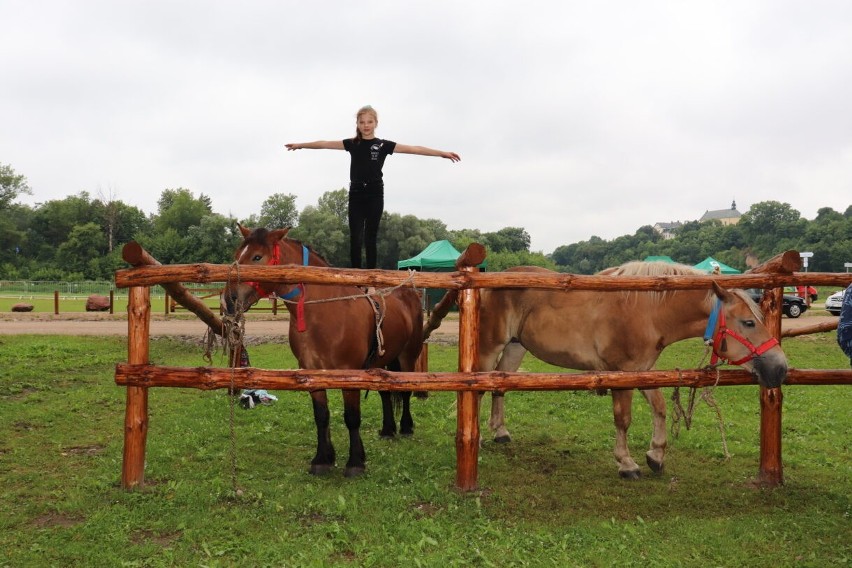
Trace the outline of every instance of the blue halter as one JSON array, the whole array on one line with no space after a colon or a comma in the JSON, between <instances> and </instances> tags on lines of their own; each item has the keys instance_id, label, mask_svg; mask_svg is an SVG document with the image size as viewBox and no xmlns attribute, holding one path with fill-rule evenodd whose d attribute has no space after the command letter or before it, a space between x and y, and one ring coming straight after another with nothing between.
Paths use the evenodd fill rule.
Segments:
<instances>
[{"instance_id":1,"label":"blue halter","mask_svg":"<svg viewBox=\"0 0 852 568\"><path fill-rule=\"evenodd\" d=\"M297 286L283 296L279 296L284 300L288 300L292 299L296 297L300 294L302 290L302 286ZM309 266L309 249L302 243L303 259L303 266Z\"/></svg>"},{"instance_id":2,"label":"blue halter","mask_svg":"<svg viewBox=\"0 0 852 568\"><path fill-rule=\"evenodd\" d=\"M710 314L703 338L706 345L712 344L714 332L716 327L721 310L722 302L721 298L717 297L714 307Z\"/></svg>"}]
</instances>

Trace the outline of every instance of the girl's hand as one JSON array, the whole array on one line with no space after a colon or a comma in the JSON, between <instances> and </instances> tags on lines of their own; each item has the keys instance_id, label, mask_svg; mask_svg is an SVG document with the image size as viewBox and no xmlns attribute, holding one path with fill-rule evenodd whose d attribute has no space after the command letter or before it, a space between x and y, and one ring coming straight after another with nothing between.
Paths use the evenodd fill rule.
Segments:
<instances>
[{"instance_id":1,"label":"girl's hand","mask_svg":"<svg viewBox=\"0 0 852 568\"><path fill-rule=\"evenodd\" d=\"M443 157L447 159L449 159L453 162L456 162L460 161L460 157L457 153L453 152L444 152L442 156Z\"/></svg>"},{"instance_id":2,"label":"girl's hand","mask_svg":"<svg viewBox=\"0 0 852 568\"><path fill-rule=\"evenodd\" d=\"M285 145L288 151L293 151L299 149L300 149L301 145L297 143L289 143Z\"/></svg>"}]
</instances>

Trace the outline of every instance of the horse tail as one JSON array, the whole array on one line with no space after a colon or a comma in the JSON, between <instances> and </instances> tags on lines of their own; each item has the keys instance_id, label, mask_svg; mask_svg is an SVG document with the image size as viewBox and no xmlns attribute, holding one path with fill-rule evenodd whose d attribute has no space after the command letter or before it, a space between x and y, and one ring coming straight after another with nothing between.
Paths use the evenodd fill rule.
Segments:
<instances>
[{"instance_id":1,"label":"horse tail","mask_svg":"<svg viewBox=\"0 0 852 568\"><path fill-rule=\"evenodd\" d=\"M394 414L396 415L401 411L405 394L407 393L403 391L391 391L391 398ZM387 370L394 372L400 372L402 368L399 358L396 358L387 365ZM410 394L410 392L406 394Z\"/></svg>"}]
</instances>

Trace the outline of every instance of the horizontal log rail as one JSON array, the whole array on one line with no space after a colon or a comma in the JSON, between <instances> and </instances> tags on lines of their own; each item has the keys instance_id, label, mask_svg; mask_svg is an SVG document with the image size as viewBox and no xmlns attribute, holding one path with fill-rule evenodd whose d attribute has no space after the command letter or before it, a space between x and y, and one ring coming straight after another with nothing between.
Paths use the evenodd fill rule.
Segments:
<instances>
[{"instance_id":1,"label":"horizontal log rail","mask_svg":"<svg viewBox=\"0 0 852 568\"><path fill-rule=\"evenodd\" d=\"M470 288L534 288L576 290L600 290L604 291L627 290L655 291L711 288L713 281L726 288L771 288L792 285L824 285L847 286L852 280L852 274L838 273L797 272L786 274L696 275L636 276L586 275L534 272L452 272L444 273L379 270L367 272L363 270L304 266L264 266L242 265L239 270L240 280L295 282L310 284L372 285L378 287L389 287L409 284L417 288L443 288L456 290ZM226 282L237 273L228 265L198 264L186 265L148 266L117 271L115 281L117 288L187 282Z\"/></svg>"},{"instance_id":2,"label":"horizontal log rail","mask_svg":"<svg viewBox=\"0 0 852 568\"><path fill-rule=\"evenodd\" d=\"M837 330L839 320L834 321L824 322L817 324L797 328L793 328L782 331L781 338L794 337Z\"/></svg>"},{"instance_id":3,"label":"horizontal log rail","mask_svg":"<svg viewBox=\"0 0 852 568\"><path fill-rule=\"evenodd\" d=\"M357 370L271 370L250 367L236 368L187 367L119 364L116 368L115 379L119 386L193 388L203 390L230 389L232 385L238 389L291 390L307 391L327 389L458 391L544 391L643 388L757 385L749 371L734 369L718 371L704 369L673 371L557 373L459 372L394 372L381 369ZM852 370L808 370L790 369L784 385L826 385L849 384L852 380Z\"/></svg>"}]
</instances>

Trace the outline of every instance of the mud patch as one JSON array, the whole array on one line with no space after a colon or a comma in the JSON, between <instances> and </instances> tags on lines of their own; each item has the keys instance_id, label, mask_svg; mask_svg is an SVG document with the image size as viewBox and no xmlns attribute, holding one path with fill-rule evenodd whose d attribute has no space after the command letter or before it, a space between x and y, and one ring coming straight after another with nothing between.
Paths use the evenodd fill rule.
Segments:
<instances>
[{"instance_id":1,"label":"mud patch","mask_svg":"<svg viewBox=\"0 0 852 568\"><path fill-rule=\"evenodd\" d=\"M91 456L100 454L104 449L103 445L94 444L96 445L80 446L70 447L61 452L61 456L67 457L77 455Z\"/></svg>"},{"instance_id":2,"label":"mud patch","mask_svg":"<svg viewBox=\"0 0 852 568\"><path fill-rule=\"evenodd\" d=\"M37 528L51 528L55 527L66 528L73 527L83 523L83 519L76 517L69 516L57 513L48 513L38 517L31 522Z\"/></svg>"}]
</instances>

